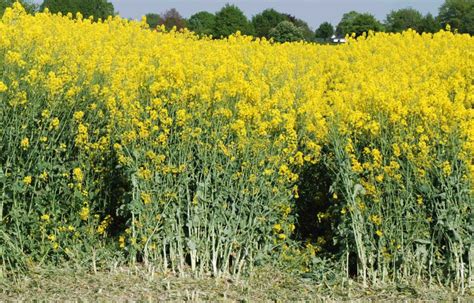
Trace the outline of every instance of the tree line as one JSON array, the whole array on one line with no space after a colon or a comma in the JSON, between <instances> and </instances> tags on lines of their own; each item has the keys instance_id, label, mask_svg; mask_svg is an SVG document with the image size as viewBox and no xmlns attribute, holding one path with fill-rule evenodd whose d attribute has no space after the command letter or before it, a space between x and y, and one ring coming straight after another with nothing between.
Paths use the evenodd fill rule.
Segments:
<instances>
[{"instance_id":1,"label":"tree line","mask_svg":"<svg viewBox=\"0 0 474 303\"><path fill-rule=\"evenodd\" d=\"M200 35L205 35L217 38L226 37L238 31L246 35L252 35L258 37L272 38L278 42L299 41L303 40L324 42L330 40L332 36L342 37L355 33L356 37L367 31L401 32L410 28L418 32L435 33L449 24L453 30L463 33L474 34L474 0L446 0L439 9L437 17L429 13L424 15L414 8L405 8L394 10L387 14L385 20L381 21L371 14L351 11L344 14L339 23L335 26L329 22L323 22L314 32L310 27L307 22L289 14L270 9L265 10L248 19L238 6L227 4L215 13L204 11L198 12L186 19L177 10L173 8L162 13L152 13L146 14L146 20L151 30L163 25L168 30L174 28L178 29L187 28ZM106 0L46 0L40 5L35 5L27 0L20 0L29 12L42 11L47 8L54 13L80 12L86 18L93 16L94 20L104 19L111 15L116 14L113 4ZM0 15L9 6L16 0L0 0Z\"/></svg>"}]
</instances>

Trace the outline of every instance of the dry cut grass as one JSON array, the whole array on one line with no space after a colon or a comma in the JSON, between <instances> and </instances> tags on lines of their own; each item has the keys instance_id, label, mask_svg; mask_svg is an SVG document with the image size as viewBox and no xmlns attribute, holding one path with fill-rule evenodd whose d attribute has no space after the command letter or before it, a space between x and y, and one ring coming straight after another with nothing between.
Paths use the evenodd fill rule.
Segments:
<instances>
[{"instance_id":1,"label":"dry cut grass","mask_svg":"<svg viewBox=\"0 0 474 303\"><path fill-rule=\"evenodd\" d=\"M236 302L338 302L342 301L361 302L438 302L443 301L472 302L474 298L473 290L463 295L444 288L427 287L422 285L381 286L380 288L362 288L359 284L352 281L345 283L319 283L270 268L259 268L250 276L239 279L224 277L219 278L209 277L194 278L189 276L180 276L172 274L153 273L138 267L134 268L119 268L108 271L90 272L82 270L76 271L70 268L43 270L36 270L13 279L0 279L0 301L98 301L102 302L139 301L186 301L199 302L203 301Z\"/></svg>"}]
</instances>

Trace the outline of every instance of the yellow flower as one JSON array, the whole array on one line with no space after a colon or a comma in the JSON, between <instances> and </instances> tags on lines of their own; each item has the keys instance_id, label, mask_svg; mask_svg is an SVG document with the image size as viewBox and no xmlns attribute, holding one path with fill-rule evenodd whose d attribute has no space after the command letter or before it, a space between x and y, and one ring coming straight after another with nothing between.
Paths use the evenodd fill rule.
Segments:
<instances>
[{"instance_id":1,"label":"yellow flower","mask_svg":"<svg viewBox=\"0 0 474 303\"><path fill-rule=\"evenodd\" d=\"M110 215L107 215L102 221L97 228L97 233L101 235L105 234L105 232L111 221L111 219Z\"/></svg>"},{"instance_id":2,"label":"yellow flower","mask_svg":"<svg viewBox=\"0 0 474 303\"><path fill-rule=\"evenodd\" d=\"M88 127L85 125L81 123L78 126L78 130L77 135L75 141L76 145L80 147L84 146L87 142L89 137L88 132Z\"/></svg>"},{"instance_id":3,"label":"yellow flower","mask_svg":"<svg viewBox=\"0 0 474 303\"><path fill-rule=\"evenodd\" d=\"M26 138L26 137L22 139L20 144L23 150L24 150L28 149L30 145L29 140L29 138Z\"/></svg>"},{"instance_id":4,"label":"yellow flower","mask_svg":"<svg viewBox=\"0 0 474 303\"><path fill-rule=\"evenodd\" d=\"M147 193L141 193L141 197L143 201L144 204L146 205L151 203L152 201L151 195Z\"/></svg>"},{"instance_id":5,"label":"yellow flower","mask_svg":"<svg viewBox=\"0 0 474 303\"><path fill-rule=\"evenodd\" d=\"M32 182L32 177L30 176L25 176L23 179L23 183L26 185L30 185Z\"/></svg>"},{"instance_id":6,"label":"yellow flower","mask_svg":"<svg viewBox=\"0 0 474 303\"><path fill-rule=\"evenodd\" d=\"M422 205L423 203L423 198L421 196L417 196L417 204Z\"/></svg>"},{"instance_id":7,"label":"yellow flower","mask_svg":"<svg viewBox=\"0 0 474 303\"><path fill-rule=\"evenodd\" d=\"M48 175L47 171L42 171L44 172L39 175L39 179L43 181L47 181L48 177Z\"/></svg>"},{"instance_id":8,"label":"yellow flower","mask_svg":"<svg viewBox=\"0 0 474 303\"><path fill-rule=\"evenodd\" d=\"M41 116L44 120L45 119L49 118L50 114L49 110L46 109L42 111Z\"/></svg>"},{"instance_id":9,"label":"yellow flower","mask_svg":"<svg viewBox=\"0 0 474 303\"><path fill-rule=\"evenodd\" d=\"M55 118L51 121L51 128L55 130L57 130L59 126L60 122L60 121L57 117Z\"/></svg>"},{"instance_id":10,"label":"yellow flower","mask_svg":"<svg viewBox=\"0 0 474 303\"><path fill-rule=\"evenodd\" d=\"M375 178L375 181L379 183L382 183L384 179L384 175L383 174L379 174L381 175L377 175Z\"/></svg>"},{"instance_id":11,"label":"yellow flower","mask_svg":"<svg viewBox=\"0 0 474 303\"><path fill-rule=\"evenodd\" d=\"M376 225L381 225L382 221L382 218L380 216L376 215L371 215L370 217L370 221L371 221Z\"/></svg>"},{"instance_id":12,"label":"yellow flower","mask_svg":"<svg viewBox=\"0 0 474 303\"><path fill-rule=\"evenodd\" d=\"M400 157L401 153L401 150L398 144L394 143L393 145L392 143L393 154L394 152L395 157L398 157L396 158Z\"/></svg>"},{"instance_id":13,"label":"yellow flower","mask_svg":"<svg viewBox=\"0 0 474 303\"><path fill-rule=\"evenodd\" d=\"M144 180L150 180L152 176L152 172L148 169L143 167L140 167L138 172L138 176Z\"/></svg>"},{"instance_id":14,"label":"yellow flower","mask_svg":"<svg viewBox=\"0 0 474 303\"><path fill-rule=\"evenodd\" d=\"M83 172L82 172L81 168L78 167L73 169L73 179L78 183L82 183L84 178Z\"/></svg>"},{"instance_id":15,"label":"yellow flower","mask_svg":"<svg viewBox=\"0 0 474 303\"><path fill-rule=\"evenodd\" d=\"M442 170L445 176L447 176L451 175L452 171L451 164L449 161L444 161L446 162L443 162L441 166L442 168Z\"/></svg>"},{"instance_id":16,"label":"yellow flower","mask_svg":"<svg viewBox=\"0 0 474 303\"><path fill-rule=\"evenodd\" d=\"M373 158L374 163L374 167L380 167L380 165L382 162L382 156L381 152L377 149L372 149L371 153Z\"/></svg>"},{"instance_id":17,"label":"yellow flower","mask_svg":"<svg viewBox=\"0 0 474 303\"><path fill-rule=\"evenodd\" d=\"M379 122L373 121L369 123L366 128L369 130L372 135L374 135L374 136L378 134L380 130L380 124L378 123Z\"/></svg>"},{"instance_id":18,"label":"yellow flower","mask_svg":"<svg viewBox=\"0 0 474 303\"><path fill-rule=\"evenodd\" d=\"M376 233L377 236L382 237L383 236L383 232L381 230L377 230Z\"/></svg>"},{"instance_id":19,"label":"yellow flower","mask_svg":"<svg viewBox=\"0 0 474 303\"><path fill-rule=\"evenodd\" d=\"M1 80L0 82L0 93L2 93L8 90L8 88Z\"/></svg>"},{"instance_id":20,"label":"yellow flower","mask_svg":"<svg viewBox=\"0 0 474 303\"><path fill-rule=\"evenodd\" d=\"M273 228L276 232L280 232L282 229L281 224L275 224L273 227Z\"/></svg>"},{"instance_id":21,"label":"yellow flower","mask_svg":"<svg viewBox=\"0 0 474 303\"><path fill-rule=\"evenodd\" d=\"M79 213L81 220L86 221L88 220L90 214L90 210L88 206L84 206L83 208L82 206L80 213Z\"/></svg>"},{"instance_id":22,"label":"yellow flower","mask_svg":"<svg viewBox=\"0 0 474 303\"><path fill-rule=\"evenodd\" d=\"M125 246L125 237L123 236L119 236L119 241L118 239L119 243L119 247L121 248L124 248Z\"/></svg>"},{"instance_id":23,"label":"yellow flower","mask_svg":"<svg viewBox=\"0 0 474 303\"><path fill-rule=\"evenodd\" d=\"M352 162L351 167L354 172L359 173L363 172L363 168L361 164L356 158L352 158L351 161Z\"/></svg>"},{"instance_id":24,"label":"yellow flower","mask_svg":"<svg viewBox=\"0 0 474 303\"><path fill-rule=\"evenodd\" d=\"M49 214L44 214L39 218L44 221L49 221L50 219L50 218Z\"/></svg>"},{"instance_id":25,"label":"yellow flower","mask_svg":"<svg viewBox=\"0 0 474 303\"><path fill-rule=\"evenodd\" d=\"M273 174L274 170L272 169L268 169L268 168L264 170L263 173L265 176L269 176Z\"/></svg>"},{"instance_id":26,"label":"yellow flower","mask_svg":"<svg viewBox=\"0 0 474 303\"><path fill-rule=\"evenodd\" d=\"M73 115L73 117L76 121L77 122L81 121L82 120L84 116L84 112L82 111L77 111L79 112L75 112Z\"/></svg>"}]
</instances>

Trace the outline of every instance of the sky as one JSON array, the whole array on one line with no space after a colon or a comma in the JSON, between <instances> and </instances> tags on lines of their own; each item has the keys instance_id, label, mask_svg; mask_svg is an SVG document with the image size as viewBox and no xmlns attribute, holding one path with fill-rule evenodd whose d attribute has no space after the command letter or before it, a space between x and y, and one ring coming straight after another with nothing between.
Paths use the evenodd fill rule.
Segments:
<instances>
[{"instance_id":1,"label":"sky","mask_svg":"<svg viewBox=\"0 0 474 303\"><path fill-rule=\"evenodd\" d=\"M360 12L368 12L376 16L379 20L383 21L388 13L392 10L409 7L416 9L425 14L429 12L437 16L438 9L445 0L232 0L179 0L175 1L165 0L109 0L114 4L115 10L119 12L121 16L128 18L139 19L147 13L161 13L171 8L176 8L183 17L188 17L197 12L205 10L214 13L227 3L234 4L241 8L249 18L267 8L273 8L281 12L288 13L306 21L313 29L317 28L321 23L327 21L335 25L339 22L343 14L352 10Z\"/></svg>"}]
</instances>

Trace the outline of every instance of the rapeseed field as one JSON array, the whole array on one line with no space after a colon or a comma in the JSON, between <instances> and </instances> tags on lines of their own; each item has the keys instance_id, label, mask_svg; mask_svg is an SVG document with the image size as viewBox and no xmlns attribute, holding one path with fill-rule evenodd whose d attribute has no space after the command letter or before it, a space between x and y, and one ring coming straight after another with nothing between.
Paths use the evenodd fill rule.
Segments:
<instances>
[{"instance_id":1,"label":"rapeseed field","mask_svg":"<svg viewBox=\"0 0 474 303\"><path fill-rule=\"evenodd\" d=\"M445 30L435 34L419 34L411 30L400 34L370 33L336 46L301 42L280 44L237 34L224 39L199 38L189 31L150 31L145 23L113 17L97 22L79 16L44 13L28 15L19 4L7 9L0 23L0 264L4 271L67 261L105 266L111 258L143 263L164 271L239 275L257 265L274 262L292 267L295 271L309 273L317 270L319 258L330 258L336 269L367 284L420 278L462 287L473 277L474 263L473 223L474 147L474 37Z\"/></svg>"}]
</instances>

